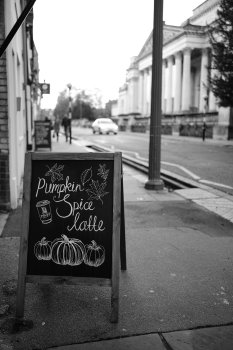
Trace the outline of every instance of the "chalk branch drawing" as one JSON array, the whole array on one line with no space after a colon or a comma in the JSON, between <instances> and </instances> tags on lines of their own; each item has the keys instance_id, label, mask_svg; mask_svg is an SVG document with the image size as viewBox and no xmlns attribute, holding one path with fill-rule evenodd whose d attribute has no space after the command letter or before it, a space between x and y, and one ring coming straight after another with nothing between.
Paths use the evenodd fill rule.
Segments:
<instances>
[{"instance_id":1,"label":"chalk branch drawing","mask_svg":"<svg viewBox=\"0 0 233 350\"><path fill-rule=\"evenodd\" d=\"M85 250L86 252L84 258L84 262L85 264L90 266L97 267L101 265L105 260L105 249L101 245L97 245L97 243L93 240L92 239L91 243L85 246Z\"/></svg>"},{"instance_id":2,"label":"chalk branch drawing","mask_svg":"<svg viewBox=\"0 0 233 350\"><path fill-rule=\"evenodd\" d=\"M50 168L49 168L48 164L47 166L49 169L48 173L47 171L45 175L46 176L51 176L51 181L52 183L57 180L59 181L63 180L63 174L61 172L63 171L64 167L64 165L57 165L57 163L55 164Z\"/></svg>"},{"instance_id":3,"label":"chalk branch drawing","mask_svg":"<svg viewBox=\"0 0 233 350\"><path fill-rule=\"evenodd\" d=\"M90 244L84 245L81 240L73 238L69 238L65 235L61 235L61 238L58 238L51 242L46 240L46 237L44 237L34 245L34 254L38 260L50 260L59 265L64 265L77 266L84 262L87 266L98 267L104 263L105 259L105 250L102 246L97 244L93 239Z\"/></svg>"},{"instance_id":4,"label":"chalk branch drawing","mask_svg":"<svg viewBox=\"0 0 233 350\"><path fill-rule=\"evenodd\" d=\"M109 173L109 169L106 169L106 164L99 164L99 168L97 174L98 175L102 178L103 178L104 181L106 181Z\"/></svg>"},{"instance_id":5,"label":"chalk branch drawing","mask_svg":"<svg viewBox=\"0 0 233 350\"><path fill-rule=\"evenodd\" d=\"M37 242L34 247L34 253L37 259L40 260L50 260L51 258L51 242L46 240L46 238L44 237L40 240L42 241Z\"/></svg>"},{"instance_id":6,"label":"chalk branch drawing","mask_svg":"<svg viewBox=\"0 0 233 350\"><path fill-rule=\"evenodd\" d=\"M43 224L47 224L51 222L52 222L52 215L51 210L50 201L46 200L38 201L36 205L38 213L40 219Z\"/></svg>"}]
</instances>

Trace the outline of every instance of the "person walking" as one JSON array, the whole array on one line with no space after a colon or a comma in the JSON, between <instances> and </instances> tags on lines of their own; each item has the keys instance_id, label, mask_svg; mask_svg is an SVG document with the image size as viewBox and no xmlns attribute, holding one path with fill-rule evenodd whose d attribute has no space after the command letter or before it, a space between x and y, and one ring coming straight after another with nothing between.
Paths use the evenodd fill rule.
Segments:
<instances>
[{"instance_id":1,"label":"person walking","mask_svg":"<svg viewBox=\"0 0 233 350\"><path fill-rule=\"evenodd\" d=\"M204 120L202 128L202 138L204 142L206 137L206 132L207 126Z\"/></svg>"},{"instance_id":2,"label":"person walking","mask_svg":"<svg viewBox=\"0 0 233 350\"><path fill-rule=\"evenodd\" d=\"M54 134L57 139L57 143L59 141L59 137L60 125L60 121L58 117L57 116L54 122Z\"/></svg>"},{"instance_id":3,"label":"person walking","mask_svg":"<svg viewBox=\"0 0 233 350\"><path fill-rule=\"evenodd\" d=\"M67 143L68 140L69 132L70 122L69 117L68 119L67 115L65 115L62 121L62 126L64 127L64 131L66 140Z\"/></svg>"}]
</instances>

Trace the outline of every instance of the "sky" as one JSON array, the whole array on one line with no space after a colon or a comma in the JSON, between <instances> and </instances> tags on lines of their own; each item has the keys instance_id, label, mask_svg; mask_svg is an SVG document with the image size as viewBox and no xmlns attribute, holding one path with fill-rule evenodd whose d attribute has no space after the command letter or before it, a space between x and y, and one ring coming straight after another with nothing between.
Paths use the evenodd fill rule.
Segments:
<instances>
[{"instance_id":1,"label":"sky","mask_svg":"<svg viewBox=\"0 0 233 350\"><path fill-rule=\"evenodd\" d=\"M33 29L34 41L39 57L39 81L50 83L50 94L43 96L41 108L55 108L59 93L67 88L67 84L72 84L72 97L82 90L102 97L103 104L112 99L117 99L119 88L125 83L126 71L129 66L131 56L137 56L151 32L153 27L153 12L154 0L36 0L34 7L34 22ZM179 25L192 15L192 10L201 4L205 0L164 0L163 19L167 24Z\"/></svg>"}]
</instances>

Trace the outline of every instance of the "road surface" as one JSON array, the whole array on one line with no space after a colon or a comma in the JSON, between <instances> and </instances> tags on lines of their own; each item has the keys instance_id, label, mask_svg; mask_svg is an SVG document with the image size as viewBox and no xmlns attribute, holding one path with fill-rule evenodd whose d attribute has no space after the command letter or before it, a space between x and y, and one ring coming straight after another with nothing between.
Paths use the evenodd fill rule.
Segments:
<instances>
[{"instance_id":1,"label":"road surface","mask_svg":"<svg viewBox=\"0 0 233 350\"><path fill-rule=\"evenodd\" d=\"M204 142L198 138L187 138L162 135L161 154L161 169L165 169L188 178L196 180L233 195L233 141L228 141L221 142L208 139ZM80 140L83 139L109 148L115 151L121 151L126 154L144 160L148 160L149 148L149 133L142 133L120 132L116 135L93 135L91 129L84 129L73 127L72 131L74 136Z\"/></svg>"}]
</instances>

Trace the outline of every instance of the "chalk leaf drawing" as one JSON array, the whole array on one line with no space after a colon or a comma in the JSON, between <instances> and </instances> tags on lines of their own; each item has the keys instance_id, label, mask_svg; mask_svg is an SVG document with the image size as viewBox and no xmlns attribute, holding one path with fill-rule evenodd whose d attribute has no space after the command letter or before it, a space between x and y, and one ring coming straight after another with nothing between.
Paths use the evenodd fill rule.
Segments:
<instances>
[{"instance_id":1,"label":"chalk leaf drawing","mask_svg":"<svg viewBox=\"0 0 233 350\"><path fill-rule=\"evenodd\" d=\"M97 174L98 175L102 178L103 178L104 181L106 181L109 173L109 169L106 169L106 164L99 164L99 168Z\"/></svg>"},{"instance_id":2,"label":"chalk leaf drawing","mask_svg":"<svg viewBox=\"0 0 233 350\"><path fill-rule=\"evenodd\" d=\"M51 242L46 240L46 237L43 237L42 239L35 244L34 249L34 253L37 259L40 260L50 260L51 258Z\"/></svg>"},{"instance_id":3,"label":"chalk leaf drawing","mask_svg":"<svg viewBox=\"0 0 233 350\"><path fill-rule=\"evenodd\" d=\"M110 192L105 192L106 182L99 184L99 182L97 179L95 182L93 179L90 185L90 188L86 189L86 193L87 192L89 197L88 200L94 200L92 199L100 200L103 205L103 202L102 197L103 197L109 193Z\"/></svg>"},{"instance_id":4,"label":"chalk leaf drawing","mask_svg":"<svg viewBox=\"0 0 233 350\"><path fill-rule=\"evenodd\" d=\"M83 261L83 260L85 253L85 248L84 244L80 240L73 238L69 238L65 235L61 235L61 238L55 239L52 243L52 255L51 257L53 262L60 265L65 265L76 266L80 265Z\"/></svg>"},{"instance_id":5,"label":"chalk leaf drawing","mask_svg":"<svg viewBox=\"0 0 233 350\"><path fill-rule=\"evenodd\" d=\"M89 181L91 180L92 176L92 168L90 168L85 170L84 170L81 175L81 182L83 186Z\"/></svg>"},{"instance_id":6,"label":"chalk leaf drawing","mask_svg":"<svg viewBox=\"0 0 233 350\"><path fill-rule=\"evenodd\" d=\"M61 172L63 171L64 167L64 165L57 165L57 163L55 164L50 168L49 168L48 164L47 166L49 169L48 173L47 171L45 175L46 176L51 176L51 179L52 183L57 180L59 180L57 181L63 180L63 174Z\"/></svg>"},{"instance_id":7,"label":"chalk leaf drawing","mask_svg":"<svg viewBox=\"0 0 233 350\"><path fill-rule=\"evenodd\" d=\"M105 249L101 245L97 245L97 244L93 239L90 244L86 245L85 248L86 252L84 258L84 263L89 266L97 267L101 265L105 260Z\"/></svg>"}]
</instances>

